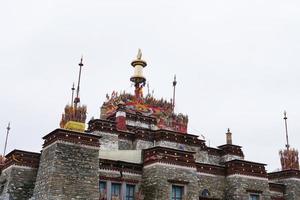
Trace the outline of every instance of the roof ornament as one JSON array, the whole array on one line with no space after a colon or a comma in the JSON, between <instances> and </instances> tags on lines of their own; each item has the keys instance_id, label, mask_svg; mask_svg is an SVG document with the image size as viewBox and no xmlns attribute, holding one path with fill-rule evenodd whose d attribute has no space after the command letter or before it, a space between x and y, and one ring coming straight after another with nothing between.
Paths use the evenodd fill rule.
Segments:
<instances>
[{"instance_id":1,"label":"roof ornament","mask_svg":"<svg viewBox=\"0 0 300 200\"><path fill-rule=\"evenodd\" d=\"M138 101L142 101L143 96L143 92L142 90L143 88L146 84L146 79L143 74L143 68L147 66L147 63L143 60L142 59L142 53L141 49L138 49L138 52L137 57L131 64L134 68L134 73L132 77L131 75L130 81L134 83L135 89L135 96Z\"/></svg>"},{"instance_id":2,"label":"roof ornament","mask_svg":"<svg viewBox=\"0 0 300 200\"><path fill-rule=\"evenodd\" d=\"M232 133L230 132L230 128L227 129L226 138L226 144L232 144Z\"/></svg>"},{"instance_id":3,"label":"roof ornament","mask_svg":"<svg viewBox=\"0 0 300 200\"><path fill-rule=\"evenodd\" d=\"M82 55L79 65L78 63L79 67L79 74L77 87L75 100L74 101L75 107L77 107L77 104L80 103L79 93L80 89L80 85L81 77L82 67L84 66L83 63L83 57Z\"/></svg>"},{"instance_id":4,"label":"roof ornament","mask_svg":"<svg viewBox=\"0 0 300 200\"><path fill-rule=\"evenodd\" d=\"M11 127L10 126L10 122L9 122L7 127L6 130L6 136L4 149L3 156L7 155L6 154L6 151L8 139L8 137Z\"/></svg>"},{"instance_id":5,"label":"roof ornament","mask_svg":"<svg viewBox=\"0 0 300 200\"><path fill-rule=\"evenodd\" d=\"M282 169L283 170L299 170L299 161L298 152L296 149L292 148L290 148L288 133L287 118L288 120L286 111L284 111L284 118L283 118L285 122L285 127L286 145L286 149L280 150L279 152Z\"/></svg>"},{"instance_id":6,"label":"roof ornament","mask_svg":"<svg viewBox=\"0 0 300 200\"><path fill-rule=\"evenodd\" d=\"M137 59L140 60L141 60L142 56L142 52L140 48L138 50Z\"/></svg>"},{"instance_id":7,"label":"roof ornament","mask_svg":"<svg viewBox=\"0 0 300 200\"><path fill-rule=\"evenodd\" d=\"M285 127L286 141L286 148L289 149L290 145L289 144L288 131L287 120L288 118L287 117L287 113L288 112L284 111L284 118L283 118L285 122Z\"/></svg>"},{"instance_id":8,"label":"roof ornament","mask_svg":"<svg viewBox=\"0 0 300 200\"><path fill-rule=\"evenodd\" d=\"M84 132L85 128L85 123L86 119L87 109L85 105L79 105L80 101L79 93L80 91L80 83L81 79L82 67L84 66L83 61L83 57L81 57L79 65L79 71L78 80L75 99L74 96L75 89L74 82L71 89L72 91L71 105L66 105L65 108L63 115L62 113L62 118L60 122L60 127L65 129L77 131L82 132Z\"/></svg>"},{"instance_id":9,"label":"roof ornament","mask_svg":"<svg viewBox=\"0 0 300 200\"><path fill-rule=\"evenodd\" d=\"M74 81L71 89L72 91L71 104L72 108L73 107L74 99L74 94L75 88Z\"/></svg>"},{"instance_id":10,"label":"roof ornament","mask_svg":"<svg viewBox=\"0 0 300 200\"><path fill-rule=\"evenodd\" d=\"M177 82L176 79L176 74L174 75L173 86L173 97L172 101L173 107L173 111L174 113L175 103L175 95Z\"/></svg>"}]
</instances>

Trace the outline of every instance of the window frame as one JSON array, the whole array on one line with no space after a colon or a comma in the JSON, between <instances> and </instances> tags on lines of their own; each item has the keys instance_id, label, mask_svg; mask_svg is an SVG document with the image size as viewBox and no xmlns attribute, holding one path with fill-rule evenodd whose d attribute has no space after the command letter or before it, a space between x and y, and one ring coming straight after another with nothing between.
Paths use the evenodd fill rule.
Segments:
<instances>
[{"instance_id":1,"label":"window frame","mask_svg":"<svg viewBox=\"0 0 300 200\"><path fill-rule=\"evenodd\" d=\"M185 194L185 187L184 185L176 184L172 184L171 187L171 198L169 199L174 200L183 200L183 198ZM176 188L181 188L181 197L177 197L176 194ZM173 197L173 187L175 190L175 197Z\"/></svg>"},{"instance_id":2,"label":"window frame","mask_svg":"<svg viewBox=\"0 0 300 200\"><path fill-rule=\"evenodd\" d=\"M135 199L135 195L136 185L132 184L127 184L126 182L126 184L125 191L126 189L125 194L125 200L134 200ZM130 195L132 194L128 194L127 191L128 191L127 188L129 188L133 189L133 192L131 197Z\"/></svg>"},{"instance_id":3,"label":"window frame","mask_svg":"<svg viewBox=\"0 0 300 200\"><path fill-rule=\"evenodd\" d=\"M249 200L253 200L252 199L253 196L258 197L258 200L261 200L261 195L257 193L249 193Z\"/></svg>"},{"instance_id":4,"label":"window frame","mask_svg":"<svg viewBox=\"0 0 300 200\"><path fill-rule=\"evenodd\" d=\"M122 197L122 184L118 182L111 182L111 187L110 191L111 189L110 194L110 199L112 200L113 196L115 193L113 193L113 190L114 186L118 185L119 187L119 197Z\"/></svg>"}]
</instances>

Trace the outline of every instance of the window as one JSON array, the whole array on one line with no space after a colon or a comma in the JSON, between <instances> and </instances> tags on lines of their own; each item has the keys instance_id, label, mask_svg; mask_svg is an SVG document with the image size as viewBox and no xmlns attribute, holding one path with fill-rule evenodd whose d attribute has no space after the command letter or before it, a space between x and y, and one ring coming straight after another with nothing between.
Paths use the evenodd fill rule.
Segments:
<instances>
[{"instance_id":1,"label":"window","mask_svg":"<svg viewBox=\"0 0 300 200\"><path fill-rule=\"evenodd\" d=\"M103 200L105 200L107 197L107 193L106 182L102 181L100 181L99 184L100 198L98 199Z\"/></svg>"},{"instance_id":2,"label":"window","mask_svg":"<svg viewBox=\"0 0 300 200\"><path fill-rule=\"evenodd\" d=\"M106 182L102 181L99 182L99 187L100 193L106 192Z\"/></svg>"},{"instance_id":3,"label":"window","mask_svg":"<svg viewBox=\"0 0 300 200\"><path fill-rule=\"evenodd\" d=\"M135 191L135 185L131 185L127 184L126 187L126 199L124 200L134 200L134 199L135 195L134 197Z\"/></svg>"},{"instance_id":4,"label":"window","mask_svg":"<svg viewBox=\"0 0 300 200\"><path fill-rule=\"evenodd\" d=\"M184 187L183 186L179 186L173 185L172 188L172 196L171 200L182 200L183 198Z\"/></svg>"},{"instance_id":5,"label":"window","mask_svg":"<svg viewBox=\"0 0 300 200\"><path fill-rule=\"evenodd\" d=\"M210 196L210 192L206 189L204 189L201 194L202 197L209 197Z\"/></svg>"},{"instance_id":6,"label":"window","mask_svg":"<svg viewBox=\"0 0 300 200\"><path fill-rule=\"evenodd\" d=\"M120 199L121 197L121 184L117 183L112 183L111 186L111 198L112 200L116 199Z\"/></svg>"},{"instance_id":7,"label":"window","mask_svg":"<svg viewBox=\"0 0 300 200\"><path fill-rule=\"evenodd\" d=\"M258 194L250 194L249 200L259 200L260 199Z\"/></svg>"}]
</instances>

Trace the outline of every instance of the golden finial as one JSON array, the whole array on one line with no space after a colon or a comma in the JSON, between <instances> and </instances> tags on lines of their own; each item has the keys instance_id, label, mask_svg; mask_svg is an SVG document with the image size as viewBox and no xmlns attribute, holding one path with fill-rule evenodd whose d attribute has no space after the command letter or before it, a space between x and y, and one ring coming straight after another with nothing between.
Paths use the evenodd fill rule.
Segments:
<instances>
[{"instance_id":1,"label":"golden finial","mask_svg":"<svg viewBox=\"0 0 300 200\"><path fill-rule=\"evenodd\" d=\"M130 81L134 83L135 87L135 95L137 98L138 99L142 99L140 98L144 96L143 95L142 89L146 84L146 79L143 74L143 68L147 66L147 63L143 60L142 59L142 53L141 49L138 49L138 53L136 58L135 60L131 62L131 64L134 68L134 73L132 77L131 75Z\"/></svg>"}]
</instances>

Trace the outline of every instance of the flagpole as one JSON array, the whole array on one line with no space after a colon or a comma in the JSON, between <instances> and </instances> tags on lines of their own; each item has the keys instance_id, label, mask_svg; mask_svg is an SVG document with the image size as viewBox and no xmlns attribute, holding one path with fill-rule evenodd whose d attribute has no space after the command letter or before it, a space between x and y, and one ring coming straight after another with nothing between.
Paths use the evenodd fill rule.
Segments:
<instances>
[{"instance_id":1,"label":"flagpole","mask_svg":"<svg viewBox=\"0 0 300 200\"><path fill-rule=\"evenodd\" d=\"M5 157L6 149L7 147L8 135L11 128L10 127L10 122L9 122L7 127L6 130L7 128L6 137L5 143L3 156Z\"/></svg>"}]
</instances>

